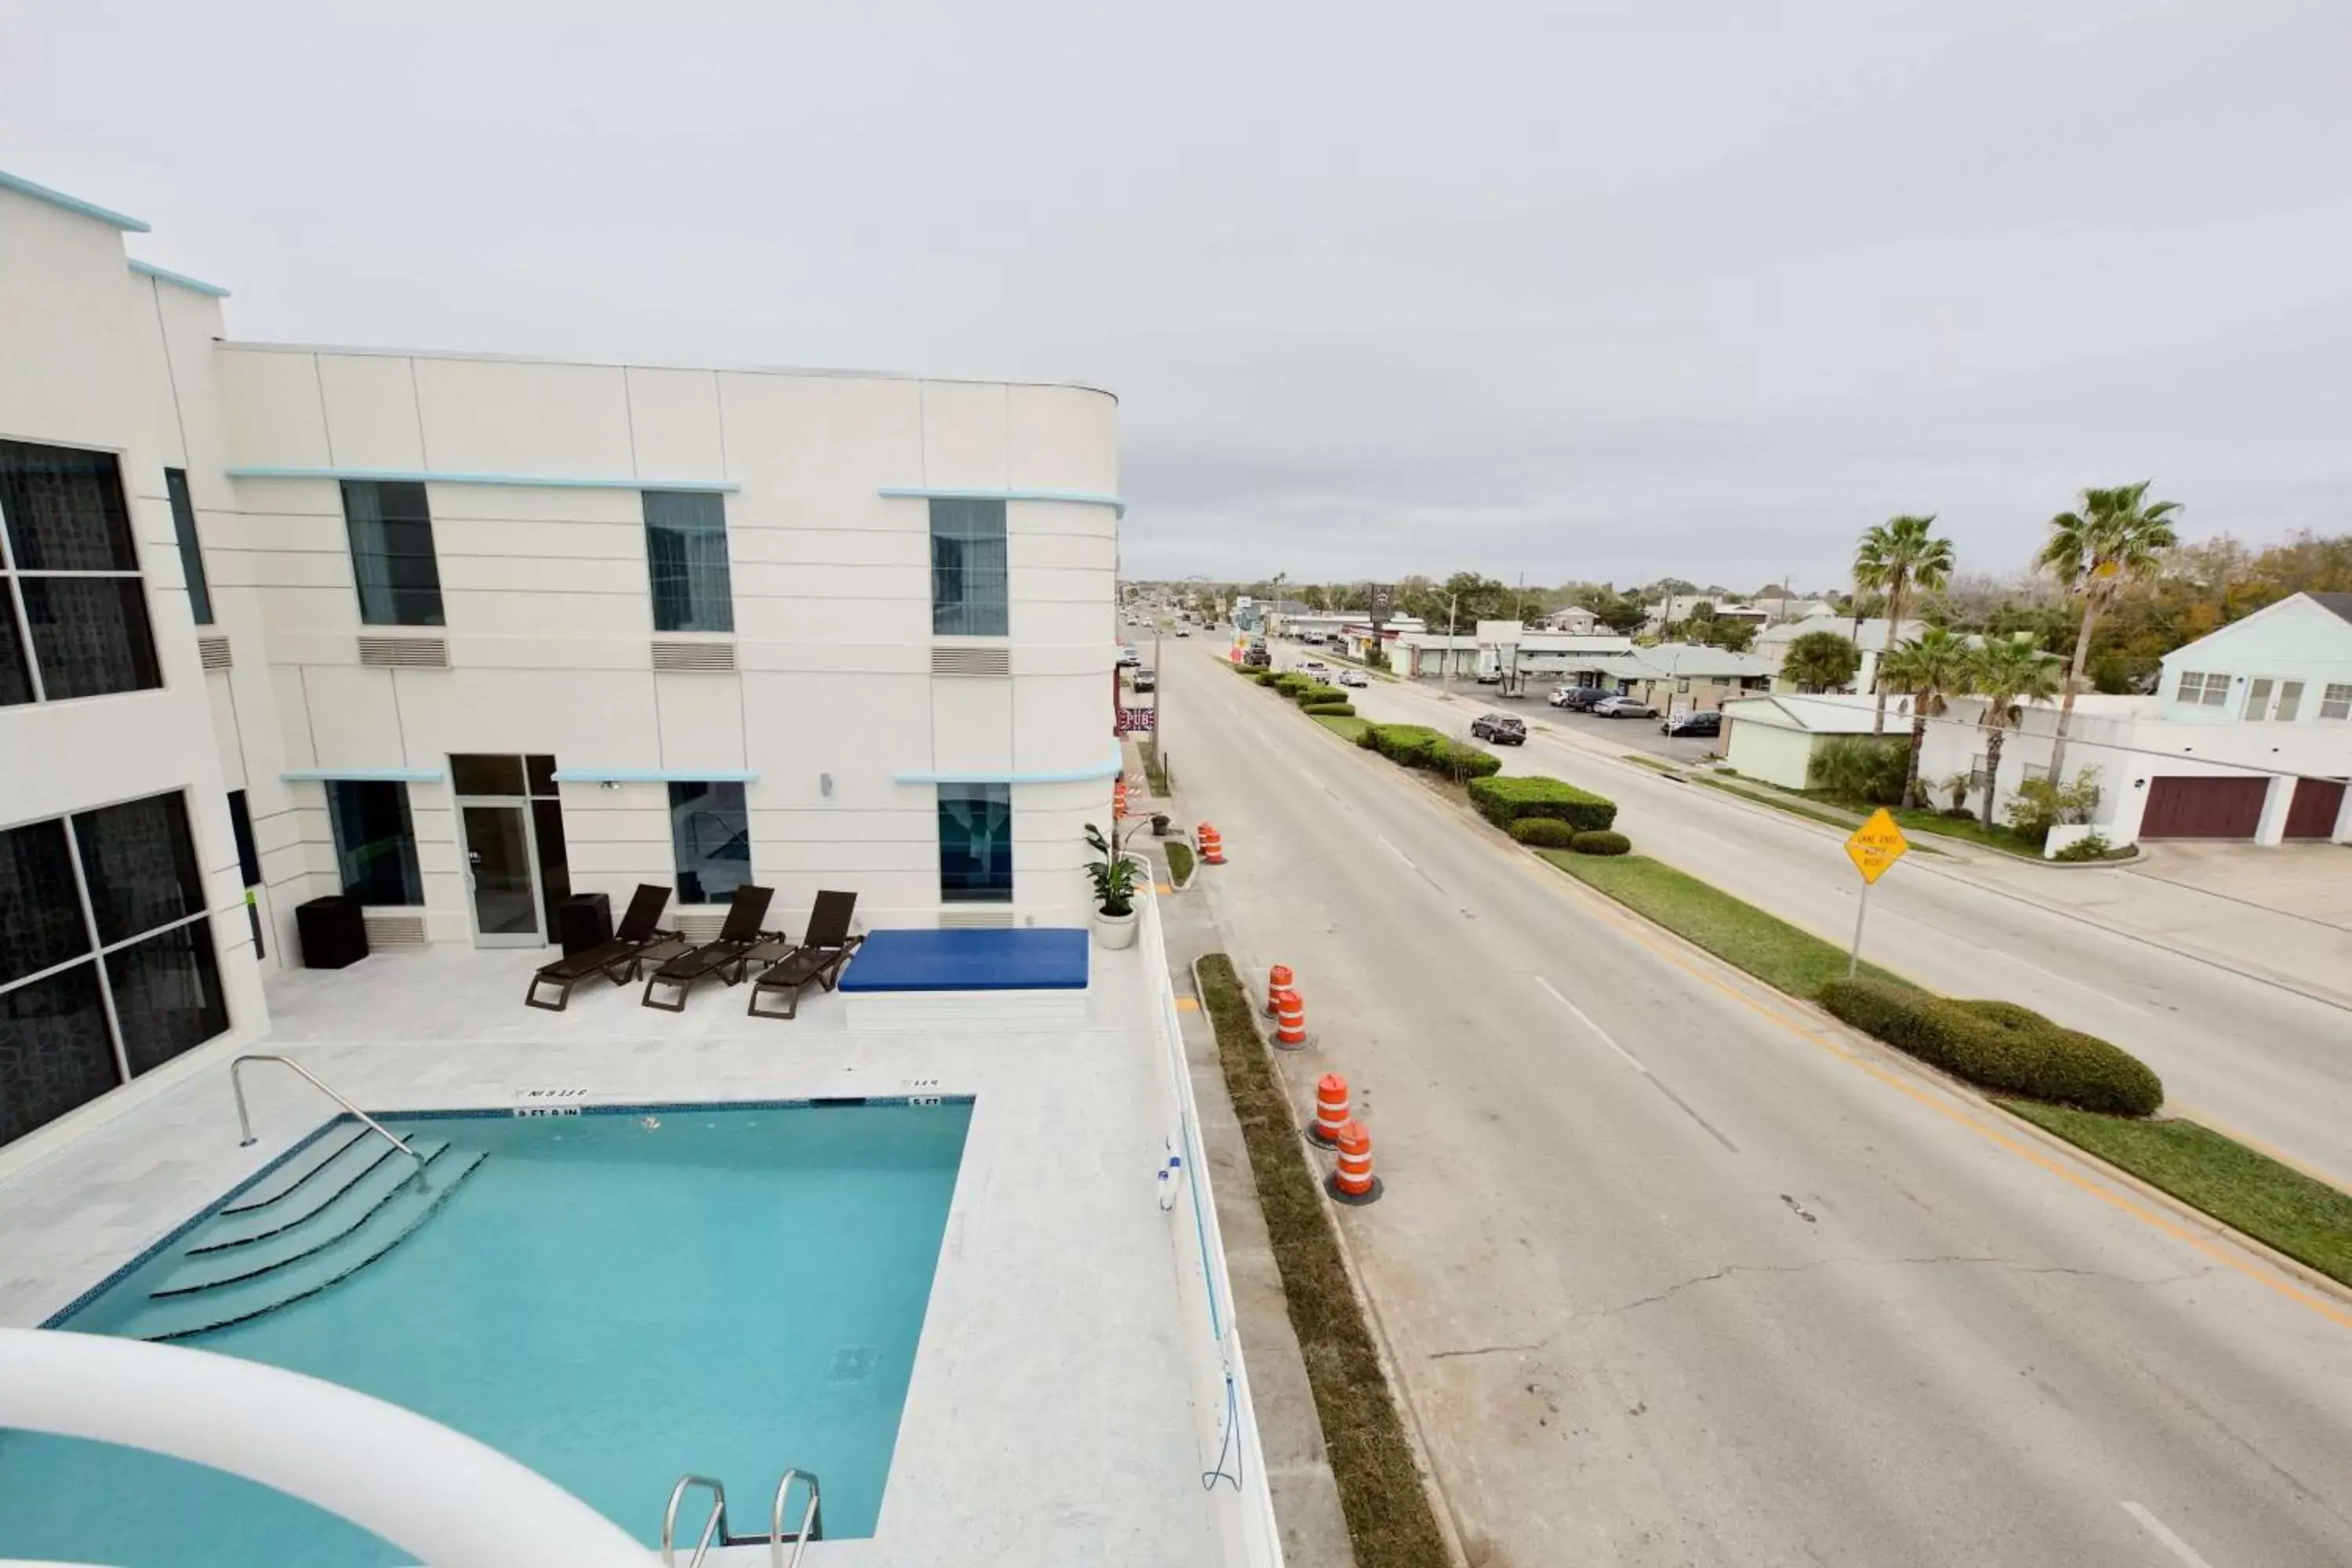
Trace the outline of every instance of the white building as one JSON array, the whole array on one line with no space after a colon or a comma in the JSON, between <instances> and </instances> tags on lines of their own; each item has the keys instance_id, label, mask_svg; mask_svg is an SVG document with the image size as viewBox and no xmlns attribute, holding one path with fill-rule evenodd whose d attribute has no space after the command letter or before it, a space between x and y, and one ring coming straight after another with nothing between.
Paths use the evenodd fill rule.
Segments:
<instances>
[{"instance_id":1,"label":"white building","mask_svg":"<svg viewBox=\"0 0 2352 1568\"><path fill-rule=\"evenodd\" d=\"M1850 689L1865 692L1874 690L1879 659L1886 646L1889 624L1885 617L1867 618L1858 623L1832 613L1768 625L1757 634L1751 651L1767 661L1776 675L1787 658L1789 647L1797 638L1813 633L1827 633L1854 643L1861 660ZM1926 622L1906 617L1895 629L1895 645L1918 638L1926 630Z\"/></svg>"},{"instance_id":2,"label":"white building","mask_svg":"<svg viewBox=\"0 0 2352 1568\"><path fill-rule=\"evenodd\" d=\"M1591 609L1569 605L1550 612L1545 618L1544 626L1549 630L1574 635L1591 635L1601 629L1597 616Z\"/></svg>"},{"instance_id":3,"label":"white building","mask_svg":"<svg viewBox=\"0 0 2352 1568\"><path fill-rule=\"evenodd\" d=\"M849 374L608 364L236 342L226 331L221 289L126 258L123 239L146 225L12 176L0 184L0 1144L196 1050L214 1057L266 1029L260 968L300 962L295 910L325 894L358 900L373 942L541 946L567 894L673 886L672 923L705 931L738 884L774 889L770 925L797 931L820 887L856 890L865 925L1083 923L1083 826L1104 816L1113 773L1118 405L1095 389Z\"/></svg>"}]
</instances>

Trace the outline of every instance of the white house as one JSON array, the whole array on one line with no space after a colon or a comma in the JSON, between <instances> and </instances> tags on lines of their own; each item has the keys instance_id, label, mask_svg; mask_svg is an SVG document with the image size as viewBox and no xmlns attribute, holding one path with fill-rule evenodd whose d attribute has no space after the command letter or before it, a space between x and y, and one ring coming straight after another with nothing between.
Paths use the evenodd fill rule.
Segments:
<instances>
[{"instance_id":1,"label":"white house","mask_svg":"<svg viewBox=\"0 0 2352 1568\"><path fill-rule=\"evenodd\" d=\"M1644 607L1647 617L1643 629L1653 636L1688 621L1700 605L1711 606L1716 618L1740 621L1760 627L1773 619L1770 612L1727 596L1702 593L1669 595Z\"/></svg>"},{"instance_id":2,"label":"white house","mask_svg":"<svg viewBox=\"0 0 2352 1568\"><path fill-rule=\"evenodd\" d=\"M1731 698L1720 704L1727 724L1718 745L1728 765L1741 775L1797 791L1808 786L1811 759L1822 742L1841 737L1872 734L1874 721L1874 704L1851 698L1779 694ZM1887 721L1890 731L1907 731L1908 710L1899 700L1890 704Z\"/></svg>"},{"instance_id":3,"label":"white house","mask_svg":"<svg viewBox=\"0 0 2352 1568\"><path fill-rule=\"evenodd\" d=\"M1591 610L1578 605L1567 605L1550 612L1545 618L1545 628L1551 631L1584 636L1592 635L1601 630L1599 619Z\"/></svg>"},{"instance_id":4,"label":"white house","mask_svg":"<svg viewBox=\"0 0 2352 1568\"><path fill-rule=\"evenodd\" d=\"M296 908L325 894L357 900L372 942L541 946L566 895L673 887L672 923L707 931L739 884L773 888L770 926L799 930L820 887L856 891L866 925L1080 923L1084 824L1105 814L1117 762L1113 684L1118 462L1117 401L1087 387L253 343L228 335L220 289L125 257L140 222L11 175L0 178L0 1144L200 1048L211 1057L266 1029L260 968L299 961Z\"/></svg>"}]
</instances>

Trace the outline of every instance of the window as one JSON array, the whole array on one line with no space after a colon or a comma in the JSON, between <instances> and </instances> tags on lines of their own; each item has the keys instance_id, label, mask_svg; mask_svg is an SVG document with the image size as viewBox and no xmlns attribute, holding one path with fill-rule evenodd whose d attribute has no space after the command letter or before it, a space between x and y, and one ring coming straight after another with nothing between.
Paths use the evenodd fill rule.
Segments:
<instances>
[{"instance_id":1,"label":"window","mask_svg":"<svg viewBox=\"0 0 2352 1568\"><path fill-rule=\"evenodd\" d=\"M940 894L942 902L1011 902L1013 893L1011 785L1003 784L957 784L938 785Z\"/></svg>"},{"instance_id":2,"label":"window","mask_svg":"<svg viewBox=\"0 0 2352 1568\"><path fill-rule=\"evenodd\" d=\"M2276 704L2270 717L2276 721L2293 722L2298 716L2305 688L2302 681L2286 680L2280 683Z\"/></svg>"},{"instance_id":3,"label":"window","mask_svg":"<svg viewBox=\"0 0 2352 1568\"><path fill-rule=\"evenodd\" d=\"M155 689L163 684L117 459L109 454L0 440L0 706Z\"/></svg>"},{"instance_id":4,"label":"window","mask_svg":"<svg viewBox=\"0 0 2352 1568\"><path fill-rule=\"evenodd\" d=\"M730 632L733 630L730 580L723 499L718 494L646 491L642 496L656 630L667 632Z\"/></svg>"},{"instance_id":5,"label":"window","mask_svg":"<svg viewBox=\"0 0 2352 1568\"><path fill-rule=\"evenodd\" d=\"M2331 684L2324 687L2319 713L2321 720L2342 720L2352 719L2352 684Z\"/></svg>"},{"instance_id":6,"label":"window","mask_svg":"<svg viewBox=\"0 0 2352 1568\"><path fill-rule=\"evenodd\" d=\"M2251 721L2263 720L2268 715L2273 682L2266 677L2250 679L2242 712L2242 719Z\"/></svg>"},{"instance_id":7,"label":"window","mask_svg":"<svg viewBox=\"0 0 2352 1568\"><path fill-rule=\"evenodd\" d=\"M22 1136L227 1029L228 1019L195 851L183 796L173 793L0 832L0 1145Z\"/></svg>"},{"instance_id":8,"label":"window","mask_svg":"<svg viewBox=\"0 0 2352 1568\"><path fill-rule=\"evenodd\" d=\"M2221 707L2226 704L2230 679L2227 675L2184 672L2180 677L2177 700L2186 705L2213 707Z\"/></svg>"},{"instance_id":9,"label":"window","mask_svg":"<svg viewBox=\"0 0 2352 1568\"><path fill-rule=\"evenodd\" d=\"M175 535L194 624L204 626L215 624L206 574L197 533L195 515L184 469L166 468L165 472Z\"/></svg>"},{"instance_id":10,"label":"window","mask_svg":"<svg viewBox=\"0 0 2352 1568\"><path fill-rule=\"evenodd\" d=\"M751 876L748 814L744 785L734 782L673 782L668 785L679 904L725 903Z\"/></svg>"},{"instance_id":11,"label":"window","mask_svg":"<svg viewBox=\"0 0 2352 1568\"><path fill-rule=\"evenodd\" d=\"M325 784L332 837L344 893L366 906L416 906L425 902L405 784L397 782L336 780Z\"/></svg>"},{"instance_id":12,"label":"window","mask_svg":"<svg viewBox=\"0 0 2352 1568\"><path fill-rule=\"evenodd\" d=\"M418 482L344 480L341 488L352 562L363 625L442 626L445 622L431 521L425 485Z\"/></svg>"},{"instance_id":13,"label":"window","mask_svg":"<svg viewBox=\"0 0 2352 1568\"><path fill-rule=\"evenodd\" d=\"M934 499L929 502L934 635L1003 637L1009 635L1005 510L1002 500Z\"/></svg>"}]
</instances>

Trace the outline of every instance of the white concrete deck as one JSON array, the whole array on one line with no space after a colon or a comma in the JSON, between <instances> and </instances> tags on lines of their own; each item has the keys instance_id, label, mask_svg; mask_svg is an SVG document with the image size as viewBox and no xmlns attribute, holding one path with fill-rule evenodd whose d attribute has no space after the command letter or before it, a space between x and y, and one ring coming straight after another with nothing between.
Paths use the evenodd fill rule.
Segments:
<instances>
[{"instance_id":1,"label":"white concrete deck","mask_svg":"<svg viewBox=\"0 0 2352 1568\"><path fill-rule=\"evenodd\" d=\"M263 1048L291 1055L369 1110L504 1107L538 1089L584 1089L583 1103L919 1094L973 1095L976 1103L876 1536L812 1546L809 1563L864 1568L966 1563L1185 1566L1229 1560L1202 1475L1213 1466L1220 1410L1202 1410L1202 1356L1216 1357L1182 1266L1196 1246L1190 1202L1161 1213L1155 1183L1177 1115L1155 1021L1164 983L1156 947L1096 954L1084 1025L1034 1031L848 1032L842 997L811 991L793 1022L747 1018L748 989L707 983L678 1016L641 1008L635 989L583 985L562 1015L525 1008L520 997L538 952L380 953L346 971L284 973L269 990L277 1026ZM240 1150L225 1057L0 1180L0 1325L36 1326L328 1118L335 1109L282 1068L247 1069L258 1144ZM734 1528L751 1530L772 1477L723 1478L743 1493ZM650 1505L676 1477L646 1477ZM764 1563L765 1551L722 1554Z\"/></svg>"}]
</instances>

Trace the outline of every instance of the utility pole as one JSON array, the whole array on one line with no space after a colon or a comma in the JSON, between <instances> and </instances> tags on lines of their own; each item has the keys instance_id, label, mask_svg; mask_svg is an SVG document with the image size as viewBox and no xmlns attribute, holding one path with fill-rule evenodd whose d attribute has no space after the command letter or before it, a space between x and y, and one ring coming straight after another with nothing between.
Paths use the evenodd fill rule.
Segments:
<instances>
[{"instance_id":1,"label":"utility pole","mask_svg":"<svg viewBox=\"0 0 2352 1568\"><path fill-rule=\"evenodd\" d=\"M1441 656L1441 679L1442 697L1450 700L1450 678L1454 651L1453 647L1455 632L1455 621L1458 609L1458 593L1449 598L1449 615L1445 646Z\"/></svg>"}]
</instances>

